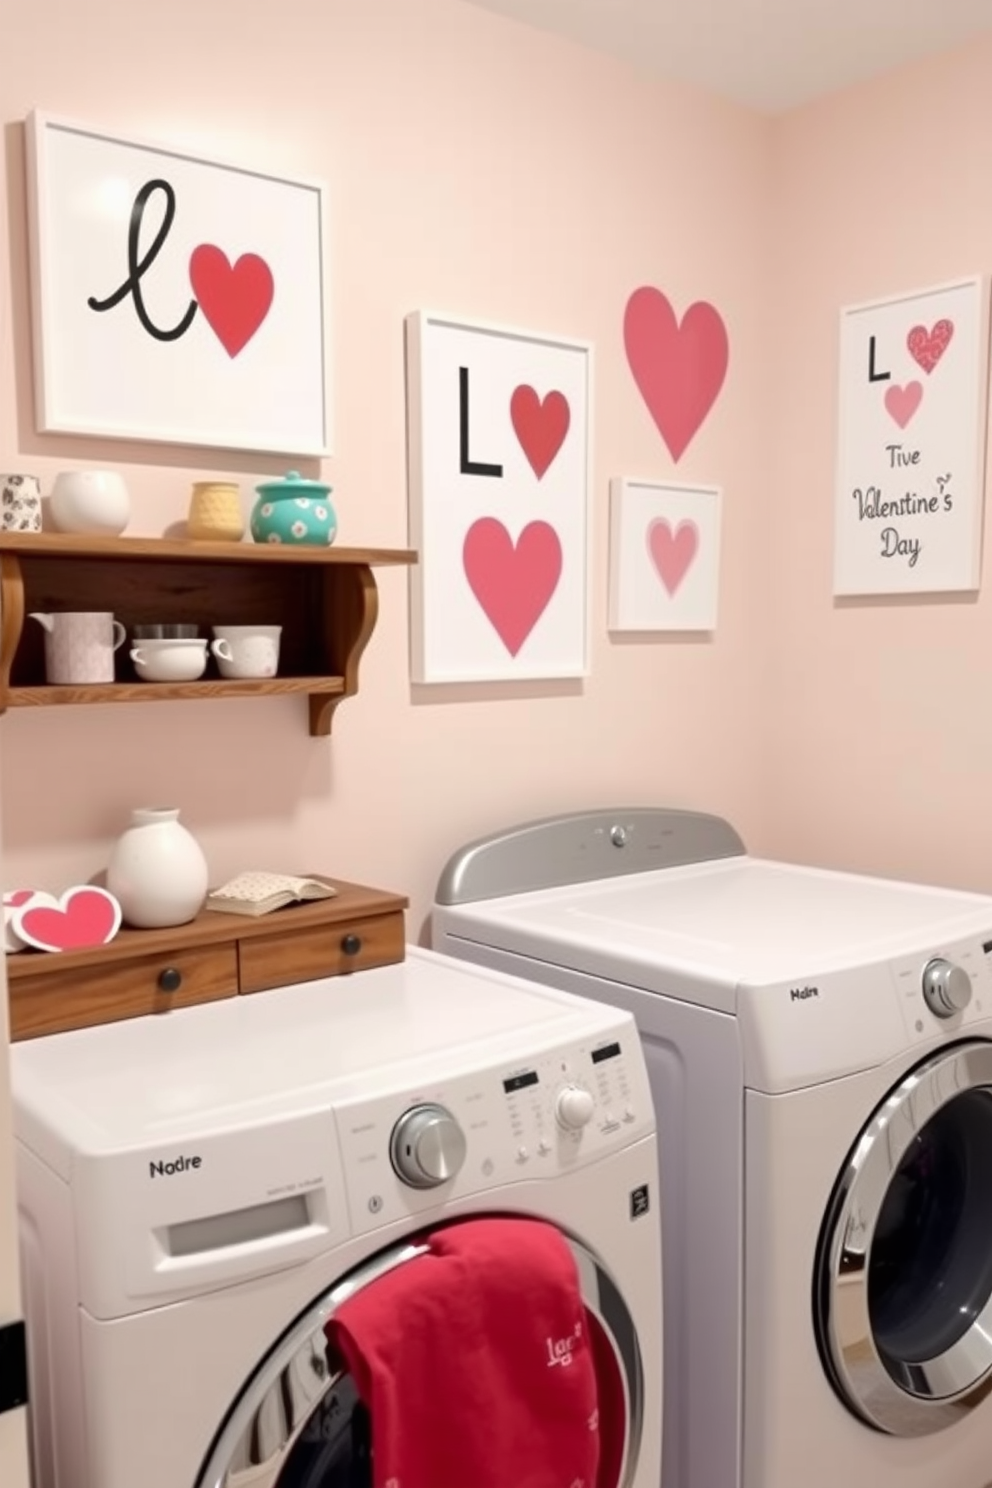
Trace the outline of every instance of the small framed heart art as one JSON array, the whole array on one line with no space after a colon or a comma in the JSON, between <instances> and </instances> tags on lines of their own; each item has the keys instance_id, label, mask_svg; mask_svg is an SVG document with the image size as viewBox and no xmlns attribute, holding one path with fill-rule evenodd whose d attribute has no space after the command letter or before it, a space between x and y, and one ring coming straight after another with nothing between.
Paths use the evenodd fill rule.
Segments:
<instances>
[{"instance_id":1,"label":"small framed heart art","mask_svg":"<svg viewBox=\"0 0 992 1488\"><path fill-rule=\"evenodd\" d=\"M614 632L713 631L717 626L721 515L721 493L719 488L651 483L618 478L610 483L610 525L609 629Z\"/></svg>"},{"instance_id":2,"label":"small framed heart art","mask_svg":"<svg viewBox=\"0 0 992 1488\"><path fill-rule=\"evenodd\" d=\"M23 944L42 951L61 952L91 948L106 944L113 940L120 928L122 916L119 901L105 889L91 885L78 885L70 888L58 898L47 894L35 894L12 910L10 929Z\"/></svg>"},{"instance_id":3,"label":"small framed heart art","mask_svg":"<svg viewBox=\"0 0 992 1488\"><path fill-rule=\"evenodd\" d=\"M326 256L325 191L319 183L285 176L248 156L241 164L216 160L174 144L124 137L34 111L25 123L38 431L314 456L330 453L330 302Z\"/></svg>"}]
</instances>

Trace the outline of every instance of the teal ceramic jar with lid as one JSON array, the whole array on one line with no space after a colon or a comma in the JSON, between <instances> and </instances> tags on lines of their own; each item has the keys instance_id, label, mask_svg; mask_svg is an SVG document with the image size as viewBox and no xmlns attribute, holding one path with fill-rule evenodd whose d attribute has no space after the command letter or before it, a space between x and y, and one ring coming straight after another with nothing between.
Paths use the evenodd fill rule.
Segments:
<instances>
[{"instance_id":1,"label":"teal ceramic jar with lid","mask_svg":"<svg viewBox=\"0 0 992 1488\"><path fill-rule=\"evenodd\" d=\"M337 530L336 515L329 498L332 487L321 482L304 478L298 472L290 471L285 477L260 484L254 488L258 498L251 513L250 528L254 542L319 545L325 546L333 543Z\"/></svg>"}]
</instances>

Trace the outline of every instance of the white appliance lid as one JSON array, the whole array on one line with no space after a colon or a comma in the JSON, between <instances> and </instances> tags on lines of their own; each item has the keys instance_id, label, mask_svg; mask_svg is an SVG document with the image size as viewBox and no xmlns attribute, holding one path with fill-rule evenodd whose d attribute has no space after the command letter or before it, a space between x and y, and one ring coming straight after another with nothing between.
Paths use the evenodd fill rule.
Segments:
<instances>
[{"instance_id":1,"label":"white appliance lid","mask_svg":"<svg viewBox=\"0 0 992 1488\"><path fill-rule=\"evenodd\" d=\"M630 1021L624 1014L494 972L477 969L426 950L408 947L404 963L192 1007L172 1015L145 1017L17 1043L10 1049L15 1134L62 1172L69 1152L104 1153L138 1148L187 1134L227 1129L318 1108L358 1095L367 1097L533 1056L546 1046L608 1034Z\"/></svg>"},{"instance_id":2,"label":"white appliance lid","mask_svg":"<svg viewBox=\"0 0 992 1488\"><path fill-rule=\"evenodd\" d=\"M665 968L732 988L739 984L764 985L882 959L992 930L992 897L739 856L458 905L444 910L448 933L628 981L632 969ZM733 1001L715 996L714 1002L732 1009Z\"/></svg>"}]
</instances>

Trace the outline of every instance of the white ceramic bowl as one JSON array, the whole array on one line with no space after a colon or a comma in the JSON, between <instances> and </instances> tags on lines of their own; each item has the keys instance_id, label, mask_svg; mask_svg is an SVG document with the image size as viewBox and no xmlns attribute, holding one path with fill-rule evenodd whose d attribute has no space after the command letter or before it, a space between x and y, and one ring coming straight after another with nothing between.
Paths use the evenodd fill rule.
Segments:
<instances>
[{"instance_id":1,"label":"white ceramic bowl","mask_svg":"<svg viewBox=\"0 0 992 1488\"><path fill-rule=\"evenodd\" d=\"M130 656L139 678L146 681L175 682L194 680L202 676L207 664L207 642L203 639L145 639L131 649Z\"/></svg>"},{"instance_id":2,"label":"white ceramic bowl","mask_svg":"<svg viewBox=\"0 0 992 1488\"><path fill-rule=\"evenodd\" d=\"M130 503L127 488L121 474L113 471L63 471L57 475L51 491L50 506L52 521L58 530L65 533L94 533L106 535L118 535L126 528L130 514Z\"/></svg>"}]
</instances>

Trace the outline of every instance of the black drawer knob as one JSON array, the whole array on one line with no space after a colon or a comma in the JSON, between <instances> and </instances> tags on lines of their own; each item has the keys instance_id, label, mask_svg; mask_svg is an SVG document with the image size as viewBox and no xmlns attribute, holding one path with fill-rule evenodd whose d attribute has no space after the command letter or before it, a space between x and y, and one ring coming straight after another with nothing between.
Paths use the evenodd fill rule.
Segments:
<instances>
[{"instance_id":1,"label":"black drawer knob","mask_svg":"<svg viewBox=\"0 0 992 1488\"><path fill-rule=\"evenodd\" d=\"M159 974L158 985L163 992L172 993L178 991L182 984L182 974L177 968L168 967Z\"/></svg>"},{"instance_id":2,"label":"black drawer knob","mask_svg":"<svg viewBox=\"0 0 992 1488\"><path fill-rule=\"evenodd\" d=\"M352 957L357 955L362 950L362 941L360 937L352 933L344 935L341 941L341 950L347 956Z\"/></svg>"}]
</instances>

